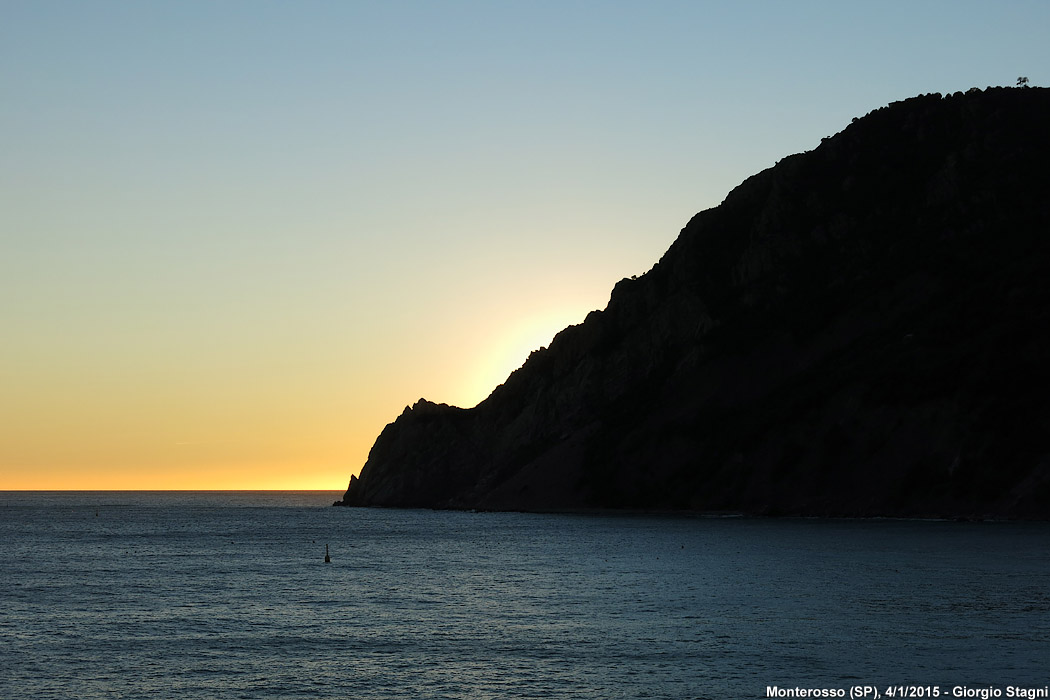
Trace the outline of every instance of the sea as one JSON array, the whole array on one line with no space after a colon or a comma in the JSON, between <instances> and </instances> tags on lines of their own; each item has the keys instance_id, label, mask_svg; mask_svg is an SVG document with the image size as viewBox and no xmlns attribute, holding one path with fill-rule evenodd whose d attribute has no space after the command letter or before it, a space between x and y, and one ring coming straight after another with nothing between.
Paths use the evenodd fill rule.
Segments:
<instances>
[{"instance_id":1,"label":"sea","mask_svg":"<svg viewBox=\"0 0 1050 700\"><path fill-rule=\"evenodd\" d=\"M760 518L643 514L545 514L332 508L340 492L0 492L0 699L21 699L559 698L1030 697L1050 697L1050 523Z\"/></svg>"}]
</instances>

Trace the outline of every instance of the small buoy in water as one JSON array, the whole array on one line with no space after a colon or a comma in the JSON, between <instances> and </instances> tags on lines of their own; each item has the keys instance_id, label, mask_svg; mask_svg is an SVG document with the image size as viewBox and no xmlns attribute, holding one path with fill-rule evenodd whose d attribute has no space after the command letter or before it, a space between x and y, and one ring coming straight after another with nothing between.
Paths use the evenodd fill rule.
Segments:
<instances>
[{"instance_id":1,"label":"small buoy in water","mask_svg":"<svg viewBox=\"0 0 1050 700\"><path fill-rule=\"evenodd\" d=\"M326 564L331 562L329 551L328 544L326 544L326 552L324 560Z\"/></svg>"}]
</instances>

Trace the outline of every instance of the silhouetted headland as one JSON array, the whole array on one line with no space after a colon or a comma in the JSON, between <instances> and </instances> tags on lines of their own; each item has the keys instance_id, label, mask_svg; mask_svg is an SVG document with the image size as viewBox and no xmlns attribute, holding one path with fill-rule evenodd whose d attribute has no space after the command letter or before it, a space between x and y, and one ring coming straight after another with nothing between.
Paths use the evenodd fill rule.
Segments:
<instances>
[{"instance_id":1,"label":"silhouetted headland","mask_svg":"<svg viewBox=\"0 0 1050 700\"><path fill-rule=\"evenodd\" d=\"M678 509L801 515L1048 518L1050 509L1050 89L996 88L916 97L875 110L806 153L793 155L741 183L718 207L697 213L650 272L615 284L607 308L562 331L473 410L420 400L381 432L358 479L353 477L341 505L515 510Z\"/></svg>"}]
</instances>

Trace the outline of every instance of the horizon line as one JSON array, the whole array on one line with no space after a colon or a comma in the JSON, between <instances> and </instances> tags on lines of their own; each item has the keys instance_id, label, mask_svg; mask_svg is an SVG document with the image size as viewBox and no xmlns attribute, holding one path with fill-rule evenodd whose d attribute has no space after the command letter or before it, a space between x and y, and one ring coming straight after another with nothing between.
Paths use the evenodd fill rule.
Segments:
<instances>
[{"instance_id":1,"label":"horizon line","mask_svg":"<svg viewBox=\"0 0 1050 700\"><path fill-rule=\"evenodd\" d=\"M344 492L346 489L318 489L296 488L266 488L205 489L184 488L158 489L139 489L133 488L123 489L117 488L107 489L103 488L97 489L16 488L12 489L0 488L0 493L33 492L67 492L71 493L80 492L191 492L199 493L204 492L290 492Z\"/></svg>"}]
</instances>

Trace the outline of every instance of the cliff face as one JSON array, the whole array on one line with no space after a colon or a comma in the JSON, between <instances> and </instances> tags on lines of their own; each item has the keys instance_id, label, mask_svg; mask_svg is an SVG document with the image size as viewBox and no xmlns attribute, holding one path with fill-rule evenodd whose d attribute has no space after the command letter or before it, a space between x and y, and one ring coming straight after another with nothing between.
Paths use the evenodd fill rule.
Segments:
<instances>
[{"instance_id":1,"label":"cliff face","mask_svg":"<svg viewBox=\"0 0 1050 700\"><path fill-rule=\"evenodd\" d=\"M478 406L468 410L420 401L383 430L341 504L502 509L621 508L724 510L784 514L1050 517L1050 346L1050 89L993 89L909 99L872 112L808 153L793 155L742 183L718 207L697 214L648 274L616 284L607 307L561 333Z\"/></svg>"}]
</instances>

